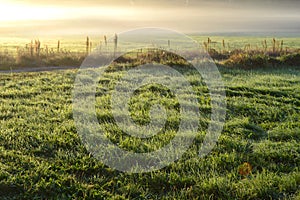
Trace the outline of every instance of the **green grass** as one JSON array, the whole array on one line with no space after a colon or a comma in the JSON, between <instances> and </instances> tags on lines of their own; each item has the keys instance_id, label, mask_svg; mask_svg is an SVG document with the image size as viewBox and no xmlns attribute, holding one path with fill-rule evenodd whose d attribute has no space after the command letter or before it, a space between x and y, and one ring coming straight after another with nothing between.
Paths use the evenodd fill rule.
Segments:
<instances>
[{"instance_id":1,"label":"green grass","mask_svg":"<svg viewBox=\"0 0 300 200\"><path fill-rule=\"evenodd\" d=\"M222 41L223 39L225 42L226 49L231 50L239 49L243 49L246 45L250 44L251 49L260 49L263 47L262 43L265 39L266 40L268 49L271 49L272 45L272 39L274 38L279 42L283 40L284 44L283 48L287 47L291 49L299 49L300 45L298 37L290 37L278 36L274 35L273 38L270 33L268 36L261 36L257 35L249 36L240 36L236 35L235 37L234 33L232 36L223 36L215 35L211 36L207 35L190 35L193 39L202 43L202 42L207 41L208 37L214 42L217 42L213 44L212 43L212 48L214 48L219 51L219 50L223 50L223 46Z\"/></svg>"},{"instance_id":2,"label":"green grass","mask_svg":"<svg viewBox=\"0 0 300 200\"><path fill-rule=\"evenodd\" d=\"M192 38L201 44L207 40L209 36L213 42L217 42L214 44L212 44L212 48L214 48L219 51L223 49L222 44L223 38L227 49L229 43L229 50L240 49L244 49L245 45L250 44L252 49L258 48L262 48L262 43L265 39L267 42L268 48L272 48L272 39L274 38L278 41L284 40L284 48L287 47L293 49L299 49L300 45L299 35L290 37L286 36L275 35L269 34L269 36L261 36L257 35L249 36L236 35L232 34L232 36L223 35L219 35L213 34L214 35L187 34ZM23 37L0 37L0 50L2 51L6 49L10 52L15 52L17 47L21 47L25 48L25 45L31 42L31 40L39 39L43 48L47 45L50 51L52 47L55 51L57 47L57 41L60 40L62 50L69 50L72 52L85 52L86 48L86 36L82 35L83 36L50 36L37 38ZM94 48L101 43L104 47L104 42L103 35L93 35L89 37ZM112 34L107 34L108 39L114 35ZM129 44L127 48L134 47L132 44ZM172 40L171 45L172 47Z\"/></svg>"},{"instance_id":3,"label":"green grass","mask_svg":"<svg viewBox=\"0 0 300 200\"><path fill-rule=\"evenodd\" d=\"M0 74L0 199L7 199L155 199L286 199L300 198L300 97L300 70L296 68L260 69L248 71L220 68L226 86L227 104L226 124L218 143L210 154L201 159L197 154L205 132L201 129L189 150L179 160L160 170L142 174L129 174L110 169L94 158L83 146L75 128L72 111L72 90L77 70L35 73ZM110 93L122 73L115 71L106 73L97 86L96 100L97 116L111 140L127 150L142 152L152 151L162 146L172 138L172 131L159 135L151 140L131 139L123 134L114 123L108 108ZM147 123L149 106L142 103L162 93L166 95L159 101L169 108L168 127L176 129L178 117L176 98L163 87L142 87L131 100L132 117L139 124ZM206 87L199 83L199 76L187 71L186 77L192 84L198 95L200 110L204 116L200 119L202 127L206 126L210 108ZM253 166L252 172L247 176L239 175L238 168L246 162Z\"/></svg>"}]
</instances>

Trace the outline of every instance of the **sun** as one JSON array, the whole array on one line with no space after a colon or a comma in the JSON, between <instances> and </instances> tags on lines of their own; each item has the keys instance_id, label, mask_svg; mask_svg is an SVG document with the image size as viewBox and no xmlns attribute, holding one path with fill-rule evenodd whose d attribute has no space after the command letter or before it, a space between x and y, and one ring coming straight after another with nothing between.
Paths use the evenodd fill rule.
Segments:
<instances>
[{"instance_id":1,"label":"sun","mask_svg":"<svg viewBox=\"0 0 300 200\"><path fill-rule=\"evenodd\" d=\"M130 19L135 18L135 14L142 14L137 11L126 7L126 9L115 6L103 6L85 7L59 6L41 5L27 4L18 2L11 2L3 0L0 0L0 22L19 22L41 20L69 19L76 18L93 18L116 19Z\"/></svg>"},{"instance_id":2,"label":"sun","mask_svg":"<svg viewBox=\"0 0 300 200\"><path fill-rule=\"evenodd\" d=\"M62 17L64 14L63 10L56 7L52 7L38 6L31 5L18 3L19 4L0 1L1 6L0 7L0 22L24 21L35 20L43 20L56 19Z\"/></svg>"}]
</instances>

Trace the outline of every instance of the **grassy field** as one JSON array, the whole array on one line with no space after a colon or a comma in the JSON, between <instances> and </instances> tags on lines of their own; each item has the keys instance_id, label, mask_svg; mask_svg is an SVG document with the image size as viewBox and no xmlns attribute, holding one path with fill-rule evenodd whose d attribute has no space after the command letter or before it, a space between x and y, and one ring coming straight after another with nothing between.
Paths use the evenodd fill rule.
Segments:
<instances>
[{"instance_id":1,"label":"grassy field","mask_svg":"<svg viewBox=\"0 0 300 200\"><path fill-rule=\"evenodd\" d=\"M217 144L211 153L203 158L197 157L198 150L205 134L205 130L198 130L198 135L189 149L181 159L163 169L149 173L139 174L129 174L110 169L97 160L86 150L77 134L72 114L72 90L77 70L46 72L0 74L0 199L7 199L134 199L300 199L300 73L299 68L287 67L278 69L260 69L244 71L236 69L219 68L226 86L227 104L227 113L225 127ZM122 73L117 71L109 71L99 82L96 97L97 118L106 128L107 134L113 142L125 149L138 152L146 152L159 148L170 140L172 133L160 135L152 141L132 140L128 137L124 137L111 118L108 108L110 93ZM198 83L199 77L189 71L185 71L187 78L197 92L200 110L204 114L201 120L202 127L206 126L210 108L206 87ZM149 91L153 91L153 87L145 87L140 90L131 101L134 121L142 124L148 121L147 108L143 104L150 96ZM167 123L172 129L178 122L176 110L177 101L170 94L159 101L171 109ZM165 92L165 87L155 90L158 95Z\"/></svg>"},{"instance_id":2,"label":"grassy field","mask_svg":"<svg viewBox=\"0 0 300 200\"><path fill-rule=\"evenodd\" d=\"M224 39L226 49L230 50L239 49L244 49L245 45L250 44L252 48L262 48L262 42L267 41L267 44L270 48L272 45L272 39L274 38L278 41L284 41L284 48L287 47L291 49L296 49L300 47L299 35L286 36L282 36L274 34L274 36L259 36L255 35L251 36L245 36L237 34L236 36L230 36L217 34L213 35L209 35L189 34L190 37L201 44L207 41L208 37L214 42L213 46L218 50L223 50L222 43ZM42 49L47 45L49 49L54 49L56 51L58 39L60 42L61 49L73 52L85 52L86 48L86 36L75 36L69 37L63 36L59 36L53 37L46 36L42 37L33 38L19 37L0 37L0 52L4 52L6 50L11 53L15 53L17 48L18 47L23 48L33 40L40 40ZM89 38L92 43L92 47L96 47L102 44L104 47L104 35L93 35ZM114 35L108 34L106 39L108 40ZM171 43L172 46L172 40Z\"/></svg>"}]
</instances>

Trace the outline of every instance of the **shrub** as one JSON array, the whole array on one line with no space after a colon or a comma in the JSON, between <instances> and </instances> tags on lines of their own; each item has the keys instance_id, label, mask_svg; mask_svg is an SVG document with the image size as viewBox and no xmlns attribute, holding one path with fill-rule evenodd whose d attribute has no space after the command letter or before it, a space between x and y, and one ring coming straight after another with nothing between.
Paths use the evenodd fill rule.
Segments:
<instances>
[{"instance_id":1,"label":"shrub","mask_svg":"<svg viewBox=\"0 0 300 200\"><path fill-rule=\"evenodd\" d=\"M73 56L55 56L51 58L47 58L43 60L43 64L41 65L48 66L80 66L83 60L83 57Z\"/></svg>"},{"instance_id":2,"label":"shrub","mask_svg":"<svg viewBox=\"0 0 300 200\"><path fill-rule=\"evenodd\" d=\"M300 54L298 53L293 53L295 54L290 54L282 56L280 59L281 63L285 65L294 66L300 66Z\"/></svg>"},{"instance_id":3,"label":"shrub","mask_svg":"<svg viewBox=\"0 0 300 200\"><path fill-rule=\"evenodd\" d=\"M16 60L15 65L21 67L27 67L29 66L34 67L38 67L40 65L41 61L41 60L37 58L39 57L33 57L29 55L20 55L22 56L18 56Z\"/></svg>"},{"instance_id":4,"label":"shrub","mask_svg":"<svg viewBox=\"0 0 300 200\"><path fill-rule=\"evenodd\" d=\"M255 54L253 55L245 53L240 53L236 54L232 54L224 63L225 66L242 68L243 69L252 69L256 68L267 67L268 65L268 57L264 55L260 54Z\"/></svg>"},{"instance_id":5,"label":"shrub","mask_svg":"<svg viewBox=\"0 0 300 200\"><path fill-rule=\"evenodd\" d=\"M14 65L15 61L15 60L12 56L8 55L0 54L0 68L6 68L10 66Z\"/></svg>"},{"instance_id":6,"label":"shrub","mask_svg":"<svg viewBox=\"0 0 300 200\"><path fill-rule=\"evenodd\" d=\"M224 60L229 58L229 54L224 52L224 53L219 52L214 49L210 49L209 52L208 52L212 59L217 60Z\"/></svg>"}]
</instances>

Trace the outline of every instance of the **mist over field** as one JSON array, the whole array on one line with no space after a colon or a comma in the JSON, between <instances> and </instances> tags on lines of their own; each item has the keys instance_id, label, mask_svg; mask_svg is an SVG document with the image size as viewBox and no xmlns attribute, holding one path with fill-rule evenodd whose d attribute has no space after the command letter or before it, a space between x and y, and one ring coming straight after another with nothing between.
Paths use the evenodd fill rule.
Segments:
<instances>
[{"instance_id":1,"label":"mist over field","mask_svg":"<svg viewBox=\"0 0 300 200\"><path fill-rule=\"evenodd\" d=\"M161 1L153 0L148 0L144 1L140 0L122 1L121 0L107 1L102 0L98 1L46 1L27 0L23 1L14 1L0 0L0 34L2 35L62 35L98 34L110 32L118 32L141 27L160 27L174 29L183 32L195 32L199 33L216 32L245 32L300 33L300 1L293 0L283 1L276 0L260 1L256 0L252 1L248 0L243 1L231 0L174 0L176 1L166 0Z\"/></svg>"},{"instance_id":2,"label":"mist over field","mask_svg":"<svg viewBox=\"0 0 300 200\"><path fill-rule=\"evenodd\" d=\"M0 199L206 199L300 199L300 15L300 0L81 0L0 0Z\"/></svg>"}]
</instances>

